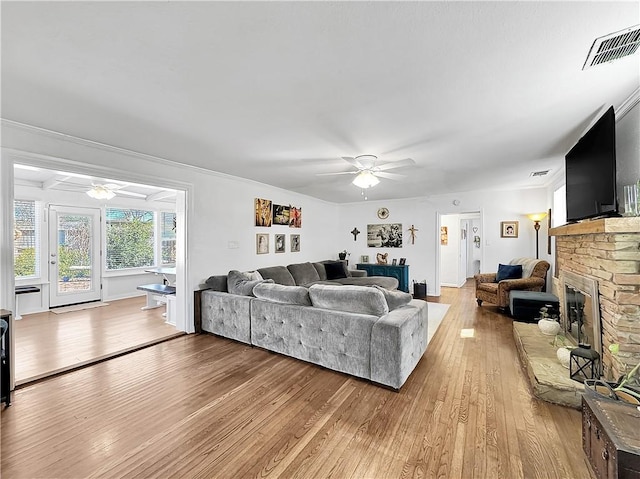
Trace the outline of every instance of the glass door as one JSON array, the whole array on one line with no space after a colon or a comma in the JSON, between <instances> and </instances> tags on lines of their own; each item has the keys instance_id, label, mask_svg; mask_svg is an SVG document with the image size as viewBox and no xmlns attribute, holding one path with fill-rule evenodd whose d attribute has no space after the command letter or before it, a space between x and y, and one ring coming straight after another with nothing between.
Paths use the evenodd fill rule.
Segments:
<instances>
[{"instance_id":1,"label":"glass door","mask_svg":"<svg viewBox=\"0 0 640 479\"><path fill-rule=\"evenodd\" d=\"M100 235L100 210L91 208L80 208L52 205L49 209L49 249L50 307L61 306L97 300L101 300Z\"/></svg>"}]
</instances>

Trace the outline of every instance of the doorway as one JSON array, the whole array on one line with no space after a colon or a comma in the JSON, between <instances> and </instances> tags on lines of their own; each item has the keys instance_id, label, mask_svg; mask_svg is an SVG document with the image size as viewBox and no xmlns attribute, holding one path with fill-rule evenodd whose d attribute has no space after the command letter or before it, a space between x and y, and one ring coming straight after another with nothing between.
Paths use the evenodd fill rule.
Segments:
<instances>
[{"instance_id":1,"label":"doorway","mask_svg":"<svg viewBox=\"0 0 640 479\"><path fill-rule=\"evenodd\" d=\"M480 211L474 211L456 214L438 214L438 238L437 246L439 266L436 271L438 292L440 286L453 287L459 288L463 286L467 280L480 271L482 258L481 238L482 234L482 216Z\"/></svg>"},{"instance_id":2,"label":"doorway","mask_svg":"<svg viewBox=\"0 0 640 479\"><path fill-rule=\"evenodd\" d=\"M49 205L49 247L50 255L48 263L50 283L49 294L49 307L55 307L101 300L100 231L100 209L73 207L57 205Z\"/></svg>"}]
</instances>

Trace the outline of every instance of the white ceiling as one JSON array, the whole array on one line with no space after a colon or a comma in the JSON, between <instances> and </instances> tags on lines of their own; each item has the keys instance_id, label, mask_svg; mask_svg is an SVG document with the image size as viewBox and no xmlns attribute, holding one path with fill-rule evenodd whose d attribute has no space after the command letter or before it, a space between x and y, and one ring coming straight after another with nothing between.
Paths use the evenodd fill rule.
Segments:
<instances>
[{"instance_id":1,"label":"white ceiling","mask_svg":"<svg viewBox=\"0 0 640 479\"><path fill-rule=\"evenodd\" d=\"M143 200L147 202L167 202L175 204L176 198L176 191L171 189L124 181L57 170L51 170L24 165L17 163L14 168L15 185L48 190L64 191L84 194L80 197L87 204L95 204L95 200L83 195L95 186L105 186L120 198Z\"/></svg>"},{"instance_id":2,"label":"white ceiling","mask_svg":"<svg viewBox=\"0 0 640 479\"><path fill-rule=\"evenodd\" d=\"M582 67L594 39L640 23L640 2L36 2L2 2L2 117L75 136L255 180L334 202L359 201L361 191L350 183L352 176L315 176L320 173L348 171L352 167L340 157L374 153L384 162L413 157L417 166L392 171L408 175L402 180L384 179L367 193L370 199L406 198L482 189L540 186L550 178L530 178L530 172L551 169L550 175L562 168L564 155L603 106L618 106L640 86L639 54L583 71Z\"/></svg>"}]
</instances>

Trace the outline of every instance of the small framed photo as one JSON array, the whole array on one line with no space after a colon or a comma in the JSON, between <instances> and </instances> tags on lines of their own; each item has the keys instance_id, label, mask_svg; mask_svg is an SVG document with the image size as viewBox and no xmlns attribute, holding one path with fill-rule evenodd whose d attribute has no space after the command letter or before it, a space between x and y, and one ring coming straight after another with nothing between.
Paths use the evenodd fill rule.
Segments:
<instances>
[{"instance_id":1,"label":"small framed photo","mask_svg":"<svg viewBox=\"0 0 640 479\"><path fill-rule=\"evenodd\" d=\"M395 266L397 265L397 261L398 261L395 257L392 261L392 265Z\"/></svg>"},{"instance_id":2,"label":"small framed photo","mask_svg":"<svg viewBox=\"0 0 640 479\"><path fill-rule=\"evenodd\" d=\"M362 255L361 258L361 262L362 264L366 264L369 263L369 256L367 255Z\"/></svg>"},{"instance_id":3,"label":"small framed photo","mask_svg":"<svg viewBox=\"0 0 640 479\"><path fill-rule=\"evenodd\" d=\"M285 251L285 234L276 234L275 237L275 253L284 253Z\"/></svg>"},{"instance_id":4,"label":"small framed photo","mask_svg":"<svg viewBox=\"0 0 640 479\"><path fill-rule=\"evenodd\" d=\"M298 234L291 234L290 237L290 248L291 252L300 252L300 235Z\"/></svg>"},{"instance_id":5,"label":"small framed photo","mask_svg":"<svg viewBox=\"0 0 640 479\"><path fill-rule=\"evenodd\" d=\"M265 254L269 253L269 235L267 234L258 233L256 236L256 254Z\"/></svg>"},{"instance_id":6,"label":"small framed photo","mask_svg":"<svg viewBox=\"0 0 640 479\"><path fill-rule=\"evenodd\" d=\"M518 238L518 227L519 221L502 221L501 224L501 238Z\"/></svg>"},{"instance_id":7,"label":"small framed photo","mask_svg":"<svg viewBox=\"0 0 640 479\"><path fill-rule=\"evenodd\" d=\"M406 263L406 258L400 258L399 263L399 265L405 265Z\"/></svg>"}]
</instances>

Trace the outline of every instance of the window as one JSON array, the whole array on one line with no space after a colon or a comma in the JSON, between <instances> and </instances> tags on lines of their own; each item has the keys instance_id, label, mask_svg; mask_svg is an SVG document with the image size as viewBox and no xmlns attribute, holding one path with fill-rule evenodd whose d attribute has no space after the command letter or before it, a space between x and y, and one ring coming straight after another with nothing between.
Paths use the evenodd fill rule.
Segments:
<instances>
[{"instance_id":1,"label":"window","mask_svg":"<svg viewBox=\"0 0 640 479\"><path fill-rule=\"evenodd\" d=\"M155 262L154 211L132 209L106 208L106 270L115 270L153 266Z\"/></svg>"},{"instance_id":2,"label":"window","mask_svg":"<svg viewBox=\"0 0 640 479\"><path fill-rule=\"evenodd\" d=\"M161 248L161 265L175 264L176 258L176 216L175 212L160 212L160 226Z\"/></svg>"},{"instance_id":3,"label":"window","mask_svg":"<svg viewBox=\"0 0 640 479\"><path fill-rule=\"evenodd\" d=\"M14 257L15 279L28 279L40 277L40 208L38 202L31 200L14 200Z\"/></svg>"}]
</instances>

